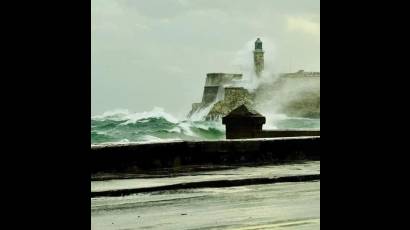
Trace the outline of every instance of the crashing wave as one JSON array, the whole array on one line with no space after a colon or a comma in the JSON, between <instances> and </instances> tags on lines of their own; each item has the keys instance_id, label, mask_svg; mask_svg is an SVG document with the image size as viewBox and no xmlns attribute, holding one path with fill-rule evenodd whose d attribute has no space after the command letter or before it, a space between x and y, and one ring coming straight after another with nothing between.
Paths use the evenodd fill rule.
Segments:
<instances>
[{"instance_id":1,"label":"crashing wave","mask_svg":"<svg viewBox=\"0 0 410 230\"><path fill-rule=\"evenodd\" d=\"M137 142L141 143L167 141L184 140L224 139L224 127L220 124L213 122L186 120L180 121L173 116L165 112L164 109L158 107L148 112L132 113L127 110L117 110L106 112L101 115L91 117L91 140L92 144L120 143Z\"/></svg>"},{"instance_id":2,"label":"crashing wave","mask_svg":"<svg viewBox=\"0 0 410 230\"><path fill-rule=\"evenodd\" d=\"M158 107L154 107L154 109L150 111L146 112L133 113L126 109L118 109L110 111L105 112L101 115L94 116L90 119L95 120L103 121L107 120L120 121L124 121L123 125L126 125L132 123L140 122L144 122L149 121L146 119L153 118L163 118L172 123L176 123L179 121L175 117L170 114L165 112L163 108Z\"/></svg>"},{"instance_id":3,"label":"crashing wave","mask_svg":"<svg viewBox=\"0 0 410 230\"><path fill-rule=\"evenodd\" d=\"M155 108L150 112L132 113L127 110L120 110L110 111L98 116L91 117L91 144L124 143L144 143L170 141L185 140L216 140L225 139L225 128L220 121L188 120L179 120L167 113L161 108ZM320 119L301 118L293 117L288 117L282 114L277 114L274 116L268 116L264 128L268 129L304 128L315 128L320 127Z\"/></svg>"}]
</instances>

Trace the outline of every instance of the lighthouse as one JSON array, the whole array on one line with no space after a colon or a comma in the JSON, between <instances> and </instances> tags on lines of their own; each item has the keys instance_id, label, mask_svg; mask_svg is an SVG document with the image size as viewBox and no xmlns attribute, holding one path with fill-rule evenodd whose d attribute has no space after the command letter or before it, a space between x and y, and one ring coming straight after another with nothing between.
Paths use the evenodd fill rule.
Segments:
<instances>
[{"instance_id":1,"label":"lighthouse","mask_svg":"<svg viewBox=\"0 0 410 230\"><path fill-rule=\"evenodd\" d=\"M259 77L264 68L264 52L262 48L262 42L259 37L255 42L254 57L254 67L256 75Z\"/></svg>"}]
</instances>

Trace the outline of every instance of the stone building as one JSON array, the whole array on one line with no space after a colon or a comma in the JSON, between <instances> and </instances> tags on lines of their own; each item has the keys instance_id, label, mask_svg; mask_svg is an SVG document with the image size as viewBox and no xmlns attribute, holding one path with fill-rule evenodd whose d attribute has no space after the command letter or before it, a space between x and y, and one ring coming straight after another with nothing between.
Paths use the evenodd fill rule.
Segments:
<instances>
[{"instance_id":1,"label":"stone building","mask_svg":"<svg viewBox=\"0 0 410 230\"><path fill-rule=\"evenodd\" d=\"M262 85L251 93L246 89L240 86L243 80L242 73L209 73L207 74L201 102L192 104L192 108L187 117L189 117L202 111L206 111L205 120L218 120L230 113L234 109L243 104L250 108L260 105L264 105L264 101L269 101L276 100L278 107L278 111L282 113L289 113L296 116L317 116L320 112L320 72L306 72L302 70L295 73L284 73L279 75L279 80L270 85L268 84ZM264 52L260 38L257 38L253 52L255 75L259 78L264 70Z\"/></svg>"},{"instance_id":2,"label":"stone building","mask_svg":"<svg viewBox=\"0 0 410 230\"><path fill-rule=\"evenodd\" d=\"M262 42L259 37L257 39L255 42L255 48L253 52L254 54L254 64L255 72L258 77L260 77L262 70L263 72L264 66L264 52L262 48Z\"/></svg>"},{"instance_id":3,"label":"stone building","mask_svg":"<svg viewBox=\"0 0 410 230\"><path fill-rule=\"evenodd\" d=\"M194 114L202 110L207 108L216 102L224 99L225 93L225 86L234 84L242 80L242 74L228 73L208 73L207 75L203 92L202 101L198 103L193 103L192 108L188 115L189 118Z\"/></svg>"}]
</instances>

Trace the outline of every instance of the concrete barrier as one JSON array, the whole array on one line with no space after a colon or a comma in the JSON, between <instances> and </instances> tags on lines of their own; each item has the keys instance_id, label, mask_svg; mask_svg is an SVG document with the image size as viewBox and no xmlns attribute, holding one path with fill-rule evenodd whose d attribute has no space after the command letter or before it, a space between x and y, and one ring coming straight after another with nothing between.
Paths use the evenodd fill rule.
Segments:
<instances>
[{"instance_id":1,"label":"concrete barrier","mask_svg":"<svg viewBox=\"0 0 410 230\"><path fill-rule=\"evenodd\" d=\"M312 159L313 160L320 160L320 137L285 137L287 138L244 139L213 141L177 141L157 143L148 143L144 144L138 143L123 144L95 146L91 146L91 173L108 172L120 172L142 170L160 168L169 168L190 165L226 165L250 163L277 163L282 161Z\"/></svg>"},{"instance_id":2,"label":"concrete barrier","mask_svg":"<svg viewBox=\"0 0 410 230\"><path fill-rule=\"evenodd\" d=\"M300 130L292 129L294 130L262 130L259 134L258 132L257 137L261 138L287 137L309 136L320 136L320 130L310 130L306 129Z\"/></svg>"}]
</instances>

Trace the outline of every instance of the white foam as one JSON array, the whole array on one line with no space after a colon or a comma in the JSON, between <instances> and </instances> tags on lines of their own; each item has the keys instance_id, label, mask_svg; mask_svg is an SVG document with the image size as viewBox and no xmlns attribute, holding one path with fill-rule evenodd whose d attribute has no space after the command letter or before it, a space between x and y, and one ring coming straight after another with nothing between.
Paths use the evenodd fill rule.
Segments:
<instances>
[{"instance_id":1,"label":"white foam","mask_svg":"<svg viewBox=\"0 0 410 230\"><path fill-rule=\"evenodd\" d=\"M119 121L124 120L124 119L130 112L126 109L114 109L116 110L107 111L105 112L101 115L92 116L91 118L94 120L99 120L101 121L109 119Z\"/></svg>"},{"instance_id":2,"label":"white foam","mask_svg":"<svg viewBox=\"0 0 410 230\"><path fill-rule=\"evenodd\" d=\"M106 135L109 133L106 131L93 131L98 135Z\"/></svg>"},{"instance_id":3,"label":"white foam","mask_svg":"<svg viewBox=\"0 0 410 230\"><path fill-rule=\"evenodd\" d=\"M110 111L105 112L101 115L93 116L92 119L97 120L109 120L107 119L118 121L126 121L121 124L121 125L125 125L134 123L139 122L145 122L149 121L144 119L153 118L163 118L172 123L176 123L179 121L175 117L168 113L163 110L165 109L158 107L154 107L151 111L145 112L147 111L134 113L126 109L118 109Z\"/></svg>"},{"instance_id":4,"label":"white foam","mask_svg":"<svg viewBox=\"0 0 410 230\"><path fill-rule=\"evenodd\" d=\"M288 119L288 116L284 114L272 113L265 113L267 114L266 118L266 122L264 126L264 129L277 129L277 127L276 125L279 121Z\"/></svg>"},{"instance_id":5,"label":"white foam","mask_svg":"<svg viewBox=\"0 0 410 230\"><path fill-rule=\"evenodd\" d=\"M225 130L225 126L220 122L211 121L204 124L205 123L193 123L193 125L194 127L206 130L212 129L210 128L216 129L220 131L224 131Z\"/></svg>"},{"instance_id":6,"label":"white foam","mask_svg":"<svg viewBox=\"0 0 410 230\"><path fill-rule=\"evenodd\" d=\"M121 124L123 124L124 125L132 123L136 123L138 121L142 119L149 118L161 118L161 117L172 123L176 123L179 121L175 117L170 114L165 112L163 108L158 107L154 107L154 109L148 112L134 113L129 114L127 117L127 121Z\"/></svg>"},{"instance_id":7,"label":"white foam","mask_svg":"<svg viewBox=\"0 0 410 230\"><path fill-rule=\"evenodd\" d=\"M146 135L142 137L142 140L137 143L150 143L167 142L174 141L178 141L182 140L180 138L176 138L164 139L149 135Z\"/></svg>"},{"instance_id":8,"label":"white foam","mask_svg":"<svg viewBox=\"0 0 410 230\"><path fill-rule=\"evenodd\" d=\"M197 136L193 131L192 133L191 127L192 127L191 123L187 122L182 122L178 124L181 129L182 133L189 136L195 137Z\"/></svg>"},{"instance_id":9,"label":"white foam","mask_svg":"<svg viewBox=\"0 0 410 230\"><path fill-rule=\"evenodd\" d=\"M212 108L216 102L215 100L213 103L212 103L208 106L199 110L192 114L189 118L190 121L204 121L205 119L205 118Z\"/></svg>"},{"instance_id":10,"label":"white foam","mask_svg":"<svg viewBox=\"0 0 410 230\"><path fill-rule=\"evenodd\" d=\"M181 128L177 126L178 127L175 127L169 130L169 132L182 133L182 129Z\"/></svg>"}]
</instances>

